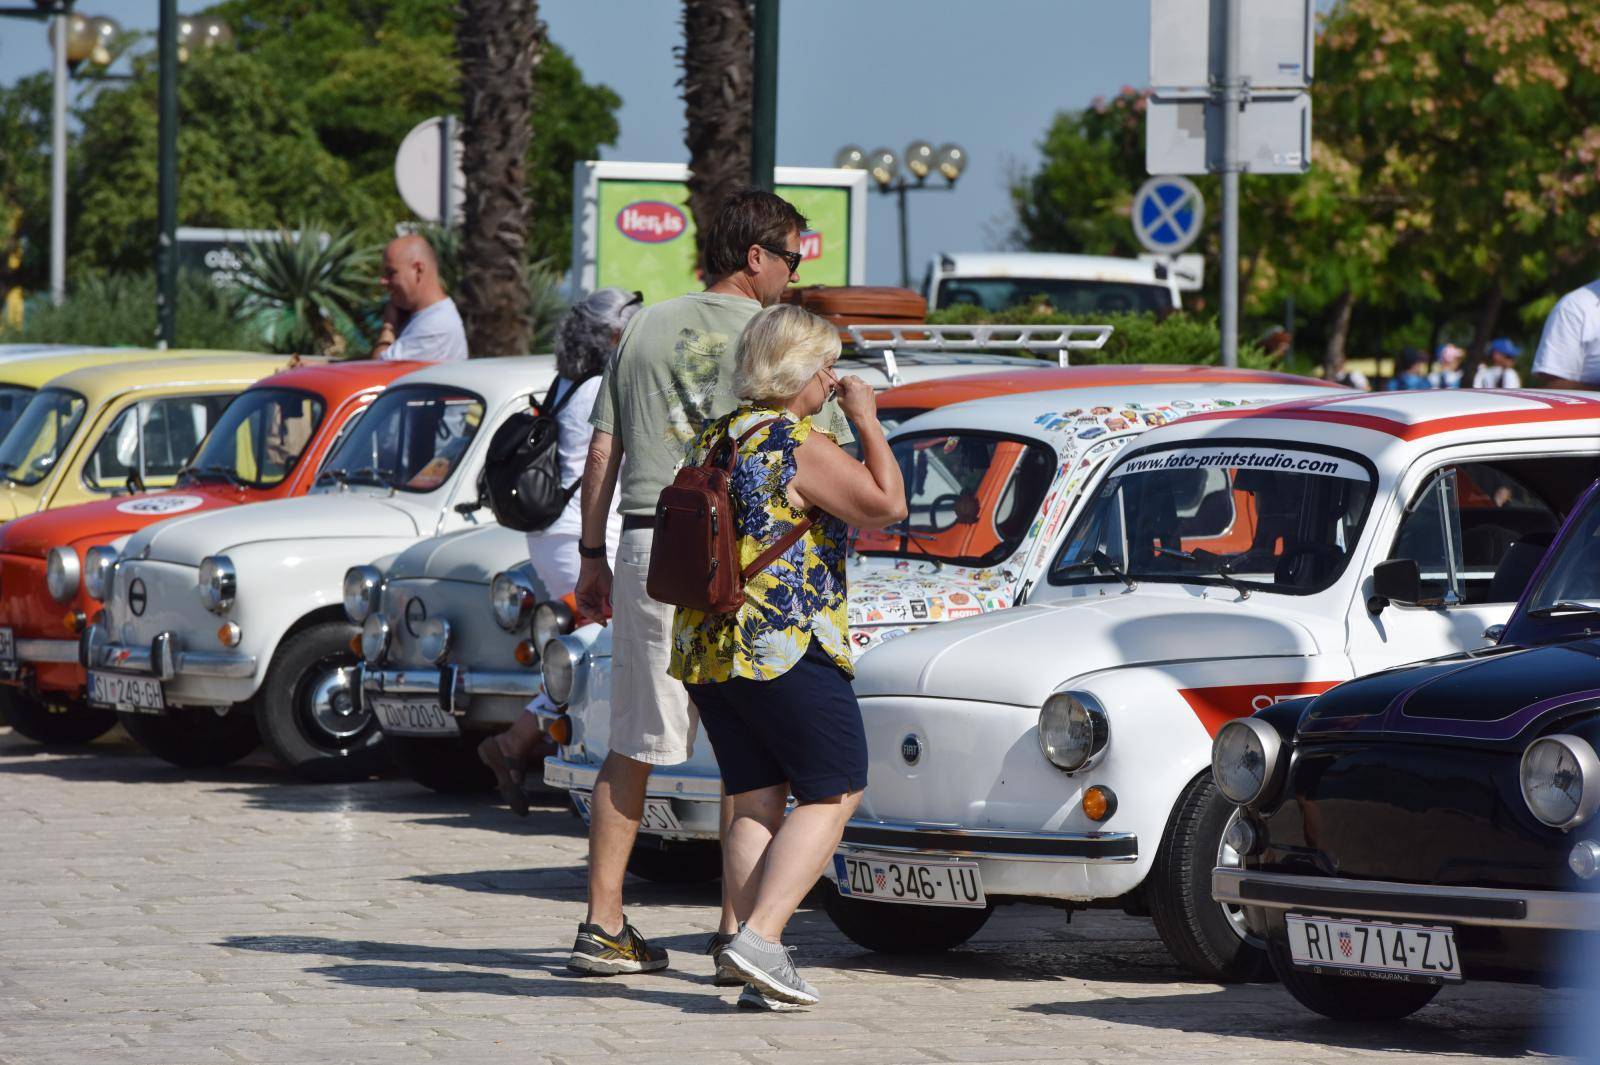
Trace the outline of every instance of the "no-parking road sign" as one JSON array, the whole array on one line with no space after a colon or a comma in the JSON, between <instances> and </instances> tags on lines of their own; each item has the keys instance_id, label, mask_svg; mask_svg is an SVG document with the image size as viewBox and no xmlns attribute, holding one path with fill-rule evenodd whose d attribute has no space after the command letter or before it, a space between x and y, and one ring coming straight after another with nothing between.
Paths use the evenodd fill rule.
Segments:
<instances>
[{"instance_id":1,"label":"no-parking road sign","mask_svg":"<svg viewBox=\"0 0 1600 1065\"><path fill-rule=\"evenodd\" d=\"M1182 176L1155 176L1146 181L1135 195L1132 207L1132 223L1136 238L1150 252L1176 256L1191 246L1198 237L1204 220L1204 202L1198 187Z\"/></svg>"}]
</instances>

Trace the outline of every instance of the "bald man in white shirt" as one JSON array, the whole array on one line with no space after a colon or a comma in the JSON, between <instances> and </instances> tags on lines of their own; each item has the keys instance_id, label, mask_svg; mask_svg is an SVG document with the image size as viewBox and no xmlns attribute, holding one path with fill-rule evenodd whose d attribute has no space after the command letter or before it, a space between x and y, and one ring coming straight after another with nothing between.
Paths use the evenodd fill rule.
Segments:
<instances>
[{"instance_id":1,"label":"bald man in white shirt","mask_svg":"<svg viewBox=\"0 0 1600 1065\"><path fill-rule=\"evenodd\" d=\"M441 284L436 256L427 239L412 233L392 240L384 250L381 283L390 296L383 313L379 335L371 354L373 358L388 360L446 361L468 358L464 327L458 309Z\"/></svg>"}]
</instances>

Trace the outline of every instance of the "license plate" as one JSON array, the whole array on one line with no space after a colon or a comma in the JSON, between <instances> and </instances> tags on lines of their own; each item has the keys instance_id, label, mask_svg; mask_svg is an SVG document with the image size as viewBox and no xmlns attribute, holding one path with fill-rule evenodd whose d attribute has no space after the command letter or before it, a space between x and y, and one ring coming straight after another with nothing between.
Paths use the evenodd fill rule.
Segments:
<instances>
[{"instance_id":1,"label":"license plate","mask_svg":"<svg viewBox=\"0 0 1600 1065\"><path fill-rule=\"evenodd\" d=\"M398 735L449 736L459 735L459 726L454 717L443 710L438 701L429 699L407 700L369 696L384 732Z\"/></svg>"},{"instance_id":2,"label":"license plate","mask_svg":"<svg viewBox=\"0 0 1600 1065\"><path fill-rule=\"evenodd\" d=\"M837 853L834 857L835 883L842 896L878 901L947 907L985 907L987 903L978 867L972 862L913 861Z\"/></svg>"},{"instance_id":3,"label":"license plate","mask_svg":"<svg viewBox=\"0 0 1600 1065\"><path fill-rule=\"evenodd\" d=\"M1415 979L1457 982L1463 980L1452 928L1447 927L1346 920L1287 914L1286 922L1291 959L1297 967L1392 979Z\"/></svg>"},{"instance_id":4,"label":"license plate","mask_svg":"<svg viewBox=\"0 0 1600 1065\"><path fill-rule=\"evenodd\" d=\"M156 712L166 709L160 680L153 678L90 671L88 695L91 703L129 710Z\"/></svg>"},{"instance_id":5,"label":"license plate","mask_svg":"<svg viewBox=\"0 0 1600 1065\"><path fill-rule=\"evenodd\" d=\"M647 797L640 825L641 832L667 833L683 831L669 800ZM590 819L590 806L592 795L587 792L572 791L570 794L576 810L587 824Z\"/></svg>"},{"instance_id":6,"label":"license plate","mask_svg":"<svg viewBox=\"0 0 1600 1065\"><path fill-rule=\"evenodd\" d=\"M13 630L8 627L0 628L0 667L13 667L16 663L16 656Z\"/></svg>"}]
</instances>

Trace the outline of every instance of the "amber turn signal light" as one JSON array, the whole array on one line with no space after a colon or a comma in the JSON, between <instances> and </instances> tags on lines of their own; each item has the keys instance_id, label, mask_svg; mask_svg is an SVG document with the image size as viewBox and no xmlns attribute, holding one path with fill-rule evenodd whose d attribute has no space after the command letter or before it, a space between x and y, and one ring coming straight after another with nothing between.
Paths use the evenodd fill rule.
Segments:
<instances>
[{"instance_id":1,"label":"amber turn signal light","mask_svg":"<svg viewBox=\"0 0 1600 1065\"><path fill-rule=\"evenodd\" d=\"M537 662L537 656L531 640L523 640L518 643L514 651L515 660L523 667L531 667Z\"/></svg>"},{"instance_id":2,"label":"amber turn signal light","mask_svg":"<svg viewBox=\"0 0 1600 1065\"><path fill-rule=\"evenodd\" d=\"M1092 821L1103 822L1115 812L1117 804L1115 794L1108 788L1096 785L1085 790L1082 801L1082 807L1085 814Z\"/></svg>"},{"instance_id":3,"label":"amber turn signal light","mask_svg":"<svg viewBox=\"0 0 1600 1065\"><path fill-rule=\"evenodd\" d=\"M565 715L548 721L545 730L552 740L561 745L567 745L571 738L571 722Z\"/></svg>"},{"instance_id":4,"label":"amber turn signal light","mask_svg":"<svg viewBox=\"0 0 1600 1065\"><path fill-rule=\"evenodd\" d=\"M217 638L222 645L229 648L237 646L240 642L242 633L239 626L233 622L226 622L217 629Z\"/></svg>"},{"instance_id":5,"label":"amber turn signal light","mask_svg":"<svg viewBox=\"0 0 1600 1065\"><path fill-rule=\"evenodd\" d=\"M350 640L348 645L351 652L358 658L363 658L361 633L358 631Z\"/></svg>"},{"instance_id":6,"label":"amber turn signal light","mask_svg":"<svg viewBox=\"0 0 1600 1065\"><path fill-rule=\"evenodd\" d=\"M62 618L65 629L75 635L80 634L84 629L86 622L85 614L80 611L70 611Z\"/></svg>"}]
</instances>

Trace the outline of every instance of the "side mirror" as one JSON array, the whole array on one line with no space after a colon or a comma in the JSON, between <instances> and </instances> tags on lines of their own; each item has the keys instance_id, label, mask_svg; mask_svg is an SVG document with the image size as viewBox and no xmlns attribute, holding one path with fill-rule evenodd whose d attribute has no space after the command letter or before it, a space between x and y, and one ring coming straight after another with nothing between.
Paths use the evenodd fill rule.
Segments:
<instances>
[{"instance_id":1,"label":"side mirror","mask_svg":"<svg viewBox=\"0 0 1600 1065\"><path fill-rule=\"evenodd\" d=\"M1373 594L1369 597L1367 605L1370 613L1378 614L1391 603L1417 605L1421 599L1421 582L1419 565L1413 559L1392 559L1377 564L1373 570Z\"/></svg>"},{"instance_id":2,"label":"side mirror","mask_svg":"<svg viewBox=\"0 0 1600 1065\"><path fill-rule=\"evenodd\" d=\"M480 498L475 500L467 501L456 504L453 508L455 512L463 516L469 516L486 506Z\"/></svg>"},{"instance_id":3,"label":"side mirror","mask_svg":"<svg viewBox=\"0 0 1600 1065\"><path fill-rule=\"evenodd\" d=\"M1498 644L1503 637L1506 629L1506 624L1495 624L1486 628L1482 634L1483 639L1491 643Z\"/></svg>"}]
</instances>

